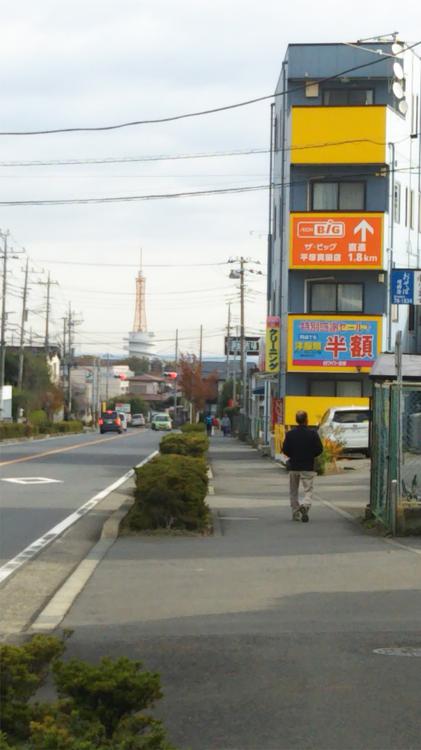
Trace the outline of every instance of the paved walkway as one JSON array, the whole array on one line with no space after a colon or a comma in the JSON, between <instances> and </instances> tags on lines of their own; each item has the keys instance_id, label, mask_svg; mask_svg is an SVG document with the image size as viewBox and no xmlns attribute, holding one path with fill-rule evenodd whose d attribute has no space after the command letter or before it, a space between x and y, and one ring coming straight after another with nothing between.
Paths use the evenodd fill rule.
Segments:
<instances>
[{"instance_id":1,"label":"paved walkway","mask_svg":"<svg viewBox=\"0 0 421 750\"><path fill-rule=\"evenodd\" d=\"M326 504L316 502L309 524L291 522L287 493L288 476L274 463L232 439L213 438L211 454L216 494L210 500L220 516L220 532L210 538L120 538L103 560L62 624L75 630L68 647L68 655L94 659L106 654L140 658L148 669L160 671L165 697L157 706L157 714L164 719L172 741L181 750L407 750L421 748L419 700L421 661L416 658L384 656L374 653L374 649L396 646L421 647L421 556L362 532L359 526ZM367 475L354 471L320 479L317 494L331 502L366 505Z\"/></svg>"}]
</instances>

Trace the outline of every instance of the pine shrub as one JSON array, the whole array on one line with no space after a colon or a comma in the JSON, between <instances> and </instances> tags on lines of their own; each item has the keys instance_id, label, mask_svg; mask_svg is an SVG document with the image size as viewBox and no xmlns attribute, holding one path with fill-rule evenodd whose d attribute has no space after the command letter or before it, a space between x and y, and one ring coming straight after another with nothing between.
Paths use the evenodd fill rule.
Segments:
<instances>
[{"instance_id":1,"label":"pine shrub","mask_svg":"<svg viewBox=\"0 0 421 750\"><path fill-rule=\"evenodd\" d=\"M174 454L198 457L203 457L205 453L209 448L209 440L207 436L201 433L187 433L182 434L180 433L174 433L164 436L160 443L160 452L163 454Z\"/></svg>"},{"instance_id":2,"label":"pine shrub","mask_svg":"<svg viewBox=\"0 0 421 750\"><path fill-rule=\"evenodd\" d=\"M206 462L201 458L172 454L158 456L136 471L135 503L128 516L127 525L134 530L159 529L168 529L203 530L207 524L209 509L205 501L208 483Z\"/></svg>"},{"instance_id":3,"label":"pine shrub","mask_svg":"<svg viewBox=\"0 0 421 750\"><path fill-rule=\"evenodd\" d=\"M187 423L183 424L180 428L183 433L188 433L192 432L197 433L204 433L205 431L205 425L202 421L197 423Z\"/></svg>"}]
</instances>

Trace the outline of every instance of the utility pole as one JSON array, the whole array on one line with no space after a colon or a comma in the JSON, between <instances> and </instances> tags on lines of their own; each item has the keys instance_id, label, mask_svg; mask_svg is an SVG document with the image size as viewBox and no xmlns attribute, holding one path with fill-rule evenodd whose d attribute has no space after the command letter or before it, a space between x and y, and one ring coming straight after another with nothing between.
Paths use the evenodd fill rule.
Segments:
<instances>
[{"instance_id":1,"label":"utility pole","mask_svg":"<svg viewBox=\"0 0 421 750\"><path fill-rule=\"evenodd\" d=\"M245 326L244 303L244 294L245 290L244 277L244 268L245 260L241 255L240 262L240 371L241 393L241 404L242 410L245 414L247 405L246 394L246 363L245 340Z\"/></svg>"},{"instance_id":2,"label":"utility pole","mask_svg":"<svg viewBox=\"0 0 421 750\"><path fill-rule=\"evenodd\" d=\"M67 359L67 380L68 378L67 386L68 418L70 417L71 409L72 392L71 385L71 371L72 349L72 329L73 323L71 305L69 302L69 309L67 319L68 334L67 339L68 348Z\"/></svg>"},{"instance_id":3,"label":"utility pole","mask_svg":"<svg viewBox=\"0 0 421 750\"><path fill-rule=\"evenodd\" d=\"M18 388L22 390L23 380L24 356L24 331L28 313L26 305L27 305L28 282L29 262L29 257L26 261L22 305L21 325L20 338L19 359L18 382Z\"/></svg>"},{"instance_id":4,"label":"utility pole","mask_svg":"<svg viewBox=\"0 0 421 750\"><path fill-rule=\"evenodd\" d=\"M46 286L46 311L45 334L45 343L44 341L46 357L48 357L50 349L49 342L49 325L51 309L51 285L53 284L58 285L58 282L52 281L50 276L50 272L48 272L47 281L43 281L37 282L41 285Z\"/></svg>"},{"instance_id":5,"label":"utility pole","mask_svg":"<svg viewBox=\"0 0 421 750\"><path fill-rule=\"evenodd\" d=\"M6 305L7 279L8 239L8 232L1 235L3 242L3 270L2 293L2 307L0 344L1 348L0 361L0 420L2 420L4 415L4 399L3 395L4 391L5 373L6 343L5 339L6 323Z\"/></svg>"},{"instance_id":6,"label":"utility pole","mask_svg":"<svg viewBox=\"0 0 421 750\"><path fill-rule=\"evenodd\" d=\"M106 364L106 397L107 407L108 409L109 389L109 381L110 365L110 361L109 354L107 351Z\"/></svg>"},{"instance_id":7,"label":"utility pole","mask_svg":"<svg viewBox=\"0 0 421 750\"><path fill-rule=\"evenodd\" d=\"M230 356L231 338L230 334L231 328L231 303L228 303L228 310L227 333L227 343L226 366L226 381L229 382L230 366Z\"/></svg>"},{"instance_id":8,"label":"utility pole","mask_svg":"<svg viewBox=\"0 0 421 750\"><path fill-rule=\"evenodd\" d=\"M177 390L178 370L178 329L176 329L175 344L175 369L177 376L174 380L174 424L176 427L177 409Z\"/></svg>"},{"instance_id":9,"label":"utility pole","mask_svg":"<svg viewBox=\"0 0 421 750\"><path fill-rule=\"evenodd\" d=\"M202 368L202 364L203 344L203 325L200 325L200 329L199 348L199 359L200 369Z\"/></svg>"}]
</instances>

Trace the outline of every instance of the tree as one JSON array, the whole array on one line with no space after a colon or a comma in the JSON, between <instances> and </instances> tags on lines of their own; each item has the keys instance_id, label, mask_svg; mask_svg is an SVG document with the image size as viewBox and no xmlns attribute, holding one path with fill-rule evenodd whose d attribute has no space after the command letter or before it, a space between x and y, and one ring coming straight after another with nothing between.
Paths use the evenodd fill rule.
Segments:
<instances>
[{"instance_id":1,"label":"tree","mask_svg":"<svg viewBox=\"0 0 421 750\"><path fill-rule=\"evenodd\" d=\"M150 369L150 362L147 357L143 357L129 356L123 363L127 363L128 367L137 375L149 373Z\"/></svg>"},{"instance_id":2,"label":"tree","mask_svg":"<svg viewBox=\"0 0 421 750\"><path fill-rule=\"evenodd\" d=\"M185 397L193 406L193 420L195 421L197 413L203 410L207 401L214 401L217 397L217 373L212 373L205 378L202 377L201 364L196 355L182 354L179 360L179 386Z\"/></svg>"},{"instance_id":3,"label":"tree","mask_svg":"<svg viewBox=\"0 0 421 750\"><path fill-rule=\"evenodd\" d=\"M44 351L35 353L25 349L24 354L23 383L22 391L17 389L19 362L19 356L17 352L6 352L5 382L13 385L13 414L16 419L19 408L23 408L27 416L33 410L45 409L50 419L63 403L63 398L61 390L51 382L49 365Z\"/></svg>"},{"instance_id":4,"label":"tree","mask_svg":"<svg viewBox=\"0 0 421 750\"><path fill-rule=\"evenodd\" d=\"M115 397L109 400L108 405L109 408L115 408L116 403L129 403L131 407L131 414L140 413L146 415L148 411L148 406L140 397L129 394L124 395L126 396L119 397Z\"/></svg>"}]
</instances>

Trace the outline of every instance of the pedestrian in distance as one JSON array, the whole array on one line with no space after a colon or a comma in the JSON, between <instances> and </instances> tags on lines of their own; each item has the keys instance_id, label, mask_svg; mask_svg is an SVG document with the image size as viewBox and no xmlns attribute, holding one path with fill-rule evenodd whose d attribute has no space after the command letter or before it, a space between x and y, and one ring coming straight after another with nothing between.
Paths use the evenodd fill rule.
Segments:
<instances>
[{"instance_id":1,"label":"pedestrian in distance","mask_svg":"<svg viewBox=\"0 0 421 750\"><path fill-rule=\"evenodd\" d=\"M230 434L231 428L231 423L229 418L226 414L222 417L221 422L221 426L224 438Z\"/></svg>"},{"instance_id":2,"label":"pedestrian in distance","mask_svg":"<svg viewBox=\"0 0 421 750\"><path fill-rule=\"evenodd\" d=\"M290 487L290 503L292 511L292 520L308 522L309 518L309 512L312 503L313 483L315 474L314 467L314 459L323 452L323 446L317 431L308 427L308 414L304 411L297 411L296 416L297 426L288 431L283 444L282 451L290 460L290 471L289 475ZM303 504L299 502L299 492L300 480L302 485L304 496Z\"/></svg>"},{"instance_id":3,"label":"pedestrian in distance","mask_svg":"<svg viewBox=\"0 0 421 750\"><path fill-rule=\"evenodd\" d=\"M207 414L205 417L205 424L208 437L211 437L212 433L212 416L211 414Z\"/></svg>"}]
</instances>

